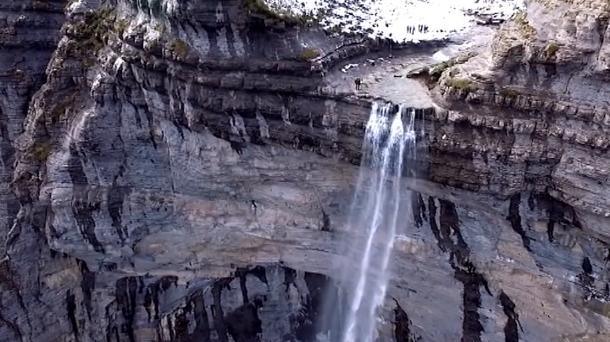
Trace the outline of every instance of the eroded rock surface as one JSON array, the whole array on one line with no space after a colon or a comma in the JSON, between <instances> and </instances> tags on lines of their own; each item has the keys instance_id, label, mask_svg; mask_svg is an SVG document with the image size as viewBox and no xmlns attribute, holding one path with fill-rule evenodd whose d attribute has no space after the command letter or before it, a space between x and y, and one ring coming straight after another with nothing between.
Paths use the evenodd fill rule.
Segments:
<instances>
[{"instance_id":1,"label":"eroded rock surface","mask_svg":"<svg viewBox=\"0 0 610 342\"><path fill-rule=\"evenodd\" d=\"M609 10L605 1L529 1L527 12L518 14L513 21L502 27L494 39L489 50L445 71L440 81L439 94L450 108L446 118L455 125L487 128L484 136L474 135L475 146L466 142L466 136L459 142L448 142L464 152L474 149L484 160L466 168L472 172L472 179L464 172L464 181L474 189L510 194L526 189L552 189L553 196L580 209L604 217L610 216L610 208L607 201L609 164L608 153L610 138L608 122L609 104L608 68L604 67ZM509 150L485 147L485 142L475 143L480 139L486 139L493 134L499 135L491 141L501 141L501 135L513 141L503 146L510 146ZM494 178L500 168L505 168L501 178ZM486 182L477 181L475 174L482 175Z\"/></svg>"},{"instance_id":2,"label":"eroded rock surface","mask_svg":"<svg viewBox=\"0 0 610 342\"><path fill-rule=\"evenodd\" d=\"M385 49L387 43L357 37L330 36L309 22L272 15L256 1L118 1L16 2L0 7L4 19L1 64L7 81L0 84L3 165L1 238L7 242L0 268L0 339L11 341L312 341L318 335L323 286L335 287L332 277L342 259L338 245L344 234L365 125L373 97L334 86L337 72L354 56ZM431 68L422 95L430 96L437 104L418 108L419 155L409 188L414 198L404 210L404 226L397 239L389 295L382 313L380 340L415 341L486 341L607 340L610 329L608 262L610 258L607 69L605 62L608 9L603 1L536 1L497 34L490 49ZM21 53L25 62L12 60Z\"/></svg>"}]
</instances>

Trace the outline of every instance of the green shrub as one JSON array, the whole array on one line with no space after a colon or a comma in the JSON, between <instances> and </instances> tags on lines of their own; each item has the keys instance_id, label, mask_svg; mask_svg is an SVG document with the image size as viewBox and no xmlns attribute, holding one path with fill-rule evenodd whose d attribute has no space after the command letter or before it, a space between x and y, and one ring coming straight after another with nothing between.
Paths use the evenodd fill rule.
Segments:
<instances>
[{"instance_id":1,"label":"green shrub","mask_svg":"<svg viewBox=\"0 0 610 342\"><path fill-rule=\"evenodd\" d=\"M184 59L187 57L190 50L190 46L184 41L181 39L176 39L170 43L169 49L178 57L182 59Z\"/></svg>"},{"instance_id":2,"label":"green shrub","mask_svg":"<svg viewBox=\"0 0 610 342\"><path fill-rule=\"evenodd\" d=\"M268 18L276 20L295 25L300 24L304 24L311 20L315 20L315 16L311 14L307 15L299 16L295 16L289 13L285 12L280 12L275 10L271 8L266 4L264 0L245 0L244 3L245 8L252 13L256 13Z\"/></svg>"},{"instance_id":3,"label":"green shrub","mask_svg":"<svg viewBox=\"0 0 610 342\"><path fill-rule=\"evenodd\" d=\"M548 59L554 59L559 49L560 48L558 44L554 42L550 42L546 47L544 51L547 58Z\"/></svg>"},{"instance_id":4,"label":"green shrub","mask_svg":"<svg viewBox=\"0 0 610 342\"><path fill-rule=\"evenodd\" d=\"M49 155L51 154L52 150L52 145L48 142L38 142L33 146L32 151L32 156L38 161L42 162L46 161Z\"/></svg>"},{"instance_id":5,"label":"green shrub","mask_svg":"<svg viewBox=\"0 0 610 342\"><path fill-rule=\"evenodd\" d=\"M120 36L122 36L129 24L129 23L127 20L123 19L118 19L115 21L114 28L115 32Z\"/></svg>"},{"instance_id":6,"label":"green shrub","mask_svg":"<svg viewBox=\"0 0 610 342\"><path fill-rule=\"evenodd\" d=\"M429 69L429 74L432 79L436 81L437 80L441 77L442 73L450 67L454 65L455 65L455 61L452 59L453 60L446 61L432 65Z\"/></svg>"},{"instance_id":7,"label":"green shrub","mask_svg":"<svg viewBox=\"0 0 610 342\"><path fill-rule=\"evenodd\" d=\"M447 81L446 80L446 85L452 88L469 92L473 91L477 89L473 82L467 79L451 78Z\"/></svg>"},{"instance_id":8,"label":"green shrub","mask_svg":"<svg viewBox=\"0 0 610 342\"><path fill-rule=\"evenodd\" d=\"M309 61L314 59L320 56L320 52L318 50L310 48L306 48L308 49L303 50L299 56L299 60L300 59L304 61Z\"/></svg>"},{"instance_id":9,"label":"green shrub","mask_svg":"<svg viewBox=\"0 0 610 342\"><path fill-rule=\"evenodd\" d=\"M526 13L522 11L515 15L514 20L514 21L517 26L517 27L524 37L530 39L534 37L537 33L536 29L535 28L531 26L527 17Z\"/></svg>"},{"instance_id":10,"label":"green shrub","mask_svg":"<svg viewBox=\"0 0 610 342\"><path fill-rule=\"evenodd\" d=\"M107 44L107 41L114 28L116 16L113 10L109 8L104 8L86 14L84 20L75 24L69 28L69 32L73 39L79 43L78 46L79 51L87 53L90 52L97 52Z\"/></svg>"},{"instance_id":11,"label":"green shrub","mask_svg":"<svg viewBox=\"0 0 610 342\"><path fill-rule=\"evenodd\" d=\"M507 88L501 88L499 92L500 95L506 97L513 97L513 98L517 97L520 93L517 91L513 89Z\"/></svg>"},{"instance_id":12,"label":"green shrub","mask_svg":"<svg viewBox=\"0 0 610 342\"><path fill-rule=\"evenodd\" d=\"M244 4L247 10L264 15L271 18L277 19L281 19L281 18L278 13L270 9L268 5L263 1L265 0L245 0Z\"/></svg>"}]
</instances>

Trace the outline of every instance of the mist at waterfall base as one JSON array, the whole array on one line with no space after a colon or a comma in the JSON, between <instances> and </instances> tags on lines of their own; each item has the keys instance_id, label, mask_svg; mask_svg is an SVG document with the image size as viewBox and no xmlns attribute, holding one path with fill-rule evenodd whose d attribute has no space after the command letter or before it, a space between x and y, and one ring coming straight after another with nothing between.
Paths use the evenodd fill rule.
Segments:
<instances>
[{"instance_id":1,"label":"mist at waterfall base","mask_svg":"<svg viewBox=\"0 0 610 342\"><path fill-rule=\"evenodd\" d=\"M415 159L415 111L404 107L389 105L374 104L367 125L363 143L361 164L350 211L346 236L340 243L345 257L335 265L336 271L337 288L327 292L321 319L325 327L318 331L325 332L318 337L318 341L341 342L369 342L376 341L379 311L385 301L390 275L390 262L394 240L398 229L406 229L406 220L400 218L405 214L401 208L407 207L411 196L400 183L409 169L406 161Z\"/></svg>"}]
</instances>

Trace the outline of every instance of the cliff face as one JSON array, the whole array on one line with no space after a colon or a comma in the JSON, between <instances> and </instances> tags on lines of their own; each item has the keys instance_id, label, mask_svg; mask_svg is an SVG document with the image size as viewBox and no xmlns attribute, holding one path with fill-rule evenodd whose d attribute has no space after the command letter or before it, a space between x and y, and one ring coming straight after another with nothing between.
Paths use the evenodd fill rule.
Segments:
<instances>
[{"instance_id":1,"label":"cliff face","mask_svg":"<svg viewBox=\"0 0 610 342\"><path fill-rule=\"evenodd\" d=\"M449 108L449 118L463 126L490 127L493 134L501 134L511 141L506 150L492 149L482 144L468 142L471 138L464 137L460 150L475 151L478 160L486 160L465 167L468 171L462 181L477 189L511 195L525 190L544 191L556 200L572 207L580 229L606 245L609 241L608 226L610 207L608 202L610 165L608 150L610 143L610 113L608 99L610 88L608 84L608 21L610 10L606 1L530 1L527 12L516 16L513 21L501 28L488 51L444 72L437 89L443 103ZM470 178L469 174L478 176L479 182ZM472 133L481 131L475 128Z\"/></svg>"},{"instance_id":2,"label":"cliff face","mask_svg":"<svg viewBox=\"0 0 610 342\"><path fill-rule=\"evenodd\" d=\"M0 171L0 240L5 241L7 230L15 218L19 207L12 192L9 188L9 184L12 178L15 155L14 144L16 139L23 131L23 122L28 110L28 104L33 94L37 91L44 81L44 72L59 39L59 30L64 21L63 8L63 1L47 1L43 2L21 1L10 1L0 5L0 111L1 131L0 154L2 158L2 165ZM0 252L4 254L4 244L1 245Z\"/></svg>"},{"instance_id":3,"label":"cliff face","mask_svg":"<svg viewBox=\"0 0 610 342\"><path fill-rule=\"evenodd\" d=\"M317 89L321 68L308 60L319 57L318 65L332 64L334 59L369 47L360 40L329 39L317 29L299 29L295 24L267 17L259 8L236 1L215 2L119 2L115 3L73 2L67 8L67 23L47 69L47 80L31 101L22 137L13 144L19 154L12 185L21 207L6 240L7 256L2 263L2 336L10 340L88 340L179 339L250 340L261 332L264 340L278 340L285 335L309 341L312 321L326 277L314 273L328 273L331 247L329 216L347 204L334 199L349 197L350 172L338 172L336 161L307 151L354 158L368 109L341 99L322 98ZM342 138L339 129L356 132L354 138ZM328 44L314 49L307 46L313 42ZM352 106L359 116L349 120ZM259 263L268 267L250 270ZM292 149L303 151L295 156Z\"/></svg>"},{"instance_id":4,"label":"cliff face","mask_svg":"<svg viewBox=\"0 0 610 342\"><path fill-rule=\"evenodd\" d=\"M490 47L474 57L451 62L432 91L439 104L447 109L440 115L442 124L430 146L441 153L431 153L432 165L444 166L430 168L431 179L482 192L510 197L508 220L541 271L551 275L548 254L564 253L571 258L582 259L583 271L596 273L595 280L584 287L586 292L594 291L579 304L607 317L608 275L607 265L610 220L609 194L610 137L608 91L608 21L610 10L606 1L529 1L525 12L518 14L495 35ZM543 194L548 215L546 227L530 216L539 204L529 196L527 211L520 203L524 198L524 192ZM560 220L562 231L570 241L567 245L557 240L557 224ZM553 282L558 282L560 277L556 273ZM568 339L582 338L572 335Z\"/></svg>"},{"instance_id":5,"label":"cliff face","mask_svg":"<svg viewBox=\"0 0 610 342\"><path fill-rule=\"evenodd\" d=\"M509 194L527 188L552 188L554 197L585 211L601 216L610 216L610 208L605 195L608 190L608 147L610 147L608 97L607 37L609 11L607 1L562 2L558 1L532 1L528 6L528 11L518 15L497 34L490 50L444 73L439 90L445 100L452 106L470 109L477 114L455 119L475 122L496 121L497 131L507 131L516 137L528 137L517 142L511 151L504 153L513 170L521 169L517 174L511 173L499 179L492 179L484 186ZM479 171L494 174L493 169L483 166Z\"/></svg>"},{"instance_id":6,"label":"cliff face","mask_svg":"<svg viewBox=\"0 0 610 342\"><path fill-rule=\"evenodd\" d=\"M342 237L371 98L335 88L336 66L351 57L382 48L384 44L359 37L332 37L300 18L276 16L258 1L80 1L66 3L49 1L17 2L0 8L3 26L1 64L6 79L1 88L3 221L0 237L6 236L6 256L0 265L0 336L2 340L125 341L231 341L311 341L318 332L323 287L333 287L334 260L342 260L336 244ZM610 256L608 124L607 3L543 1L528 3L528 10L500 29L489 50L447 68L429 94L438 105L417 109L421 127L419 173L429 178L411 182L412 207L405 211L405 228L396 244L390 295L383 313L381 340L496 340L605 340L610 329L607 261Z\"/></svg>"}]
</instances>

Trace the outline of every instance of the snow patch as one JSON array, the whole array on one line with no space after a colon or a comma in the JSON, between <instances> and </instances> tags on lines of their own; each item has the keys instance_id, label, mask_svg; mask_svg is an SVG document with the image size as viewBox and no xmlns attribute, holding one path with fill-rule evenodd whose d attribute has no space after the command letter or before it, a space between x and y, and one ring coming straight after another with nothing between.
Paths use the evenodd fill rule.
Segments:
<instances>
[{"instance_id":1,"label":"snow patch","mask_svg":"<svg viewBox=\"0 0 610 342\"><path fill-rule=\"evenodd\" d=\"M318 16L322 25L327 28L344 32L352 32L363 33L373 37L391 39L398 42L415 42L444 39L451 34L460 31L481 21L481 17L492 17L496 20L508 19L515 11L524 8L523 0L264 0L271 8L281 12L286 12L296 15L307 15Z\"/></svg>"}]
</instances>

